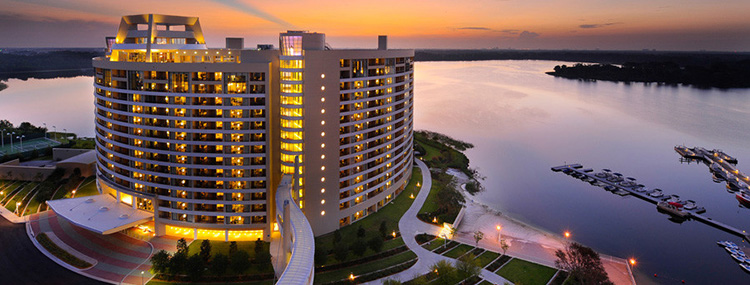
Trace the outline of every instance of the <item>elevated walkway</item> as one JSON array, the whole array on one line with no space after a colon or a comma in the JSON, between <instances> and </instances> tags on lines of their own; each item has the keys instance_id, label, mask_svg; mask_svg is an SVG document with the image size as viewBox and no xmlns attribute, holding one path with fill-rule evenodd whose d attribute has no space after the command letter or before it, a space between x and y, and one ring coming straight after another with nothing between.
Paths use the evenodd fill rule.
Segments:
<instances>
[{"instance_id":1,"label":"elevated walkway","mask_svg":"<svg viewBox=\"0 0 750 285\"><path fill-rule=\"evenodd\" d=\"M293 198L292 193L294 188L292 175L284 175L276 191L277 215L276 219L279 224L281 243L281 253L276 256L276 264L280 261L285 264L284 268L279 277L277 284L313 284L314 274L314 262L315 242L312 229L304 214ZM272 251L273 254L279 251Z\"/></svg>"}]
</instances>

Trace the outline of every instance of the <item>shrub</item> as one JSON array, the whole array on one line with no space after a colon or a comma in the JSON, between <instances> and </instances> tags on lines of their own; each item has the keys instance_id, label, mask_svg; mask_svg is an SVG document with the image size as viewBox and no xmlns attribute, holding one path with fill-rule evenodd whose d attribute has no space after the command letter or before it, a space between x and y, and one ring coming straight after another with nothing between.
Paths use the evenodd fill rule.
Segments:
<instances>
[{"instance_id":1,"label":"shrub","mask_svg":"<svg viewBox=\"0 0 750 285\"><path fill-rule=\"evenodd\" d=\"M210 241L206 239L202 241L200 248L200 252L199 254L201 258L202 258L204 262L208 262L211 256L211 246L212 248Z\"/></svg>"},{"instance_id":2,"label":"shrub","mask_svg":"<svg viewBox=\"0 0 750 285\"><path fill-rule=\"evenodd\" d=\"M238 250L230 256L230 265L232 270L238 275L242 274L251 267L250 258L249 254L243 250Z\"/></svg>"},{"instance_id":3,"label":"shrub","mask_svg":"<svg viewBox=\"0 0 750 285\"><path fill-rule=\"evenodd\" d=\"M213 274L219 276L224 275L229 264L229 259L226 255L219 253L215 255L211 261L210 270Z\"/></svg>"},{"instance_id":4,"label":"shrub","mask_svg":"<svg viewBox=\"0 0 750 285\"><path fill-rule=\"evenodd\" d=\"M367 245L365 243L362 239L357 239L351 244L350 248L354 254L361 257L365 253L367 249Z\"/></svg>"},{"instance_id":5,"label":"shrub","mask_svg":"<svg viewBox=\"0 0 750 285\"><path fill-rule=\"evenodd\" d=\"M161 250L153 255L150 260L152 265L151 272L155 274L159 274L166 273L168 270L169 262L171 257L169 253L165 250Z\"/></svg>"},{"instance_id":6,"label":"shrub","mask_svg":"<svg viewBox=\"0 0 750 285\"><path fill-rule=\"evenodd\" d=\"M382 238L378 236L373 236L368 242L368 246L375 252L379 252L382 250L384 243Z\"/></svg>"},{"instance_id":7,"label":"shrub","mask_svg":"<svg viewBox=\"0 0 750 285\"><path fill-rule=\"evenodd\" d=\"M36 236L37 241L49 252L55 256L59 258L65 262L78 268L85 268L93 266L89 263L74 256L61 248L51 241L45 233L41 233Z\"/></svg>"}]
</instances>

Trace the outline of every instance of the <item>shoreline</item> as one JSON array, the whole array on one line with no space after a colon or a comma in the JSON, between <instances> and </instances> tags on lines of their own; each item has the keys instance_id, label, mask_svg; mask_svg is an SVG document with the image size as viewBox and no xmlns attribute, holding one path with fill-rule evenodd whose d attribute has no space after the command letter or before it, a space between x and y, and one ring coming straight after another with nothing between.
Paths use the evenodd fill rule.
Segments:
<instances>
[{"instance_id":1,"label":"shoreline","mask_svg":"<svg viewBox=\"0 0 750 285\"><path fill-rule=\"evenodd\" d=\"M463 187L469 178L458 171L450 171L446 172L454 176L460 185L460 192L467 201L463 207L464 215L456 229L456 239L474 245L473 232L478 231L484 232L484 238L478 243L482 247L503 253L499 245L500 239L504 239L509 246L506 254L555 268L556 250L565 248L567 243L575 239L569 240L559 235L540 228L512 217L486 204L476 200L474 195L469 195ZM611 281L617 284L636 284L633 270L628 263L627 259L604 254L598 251L601 258L602 263ZM499 225L500 231L495 227Z\"/></svg>"}]
</instances>

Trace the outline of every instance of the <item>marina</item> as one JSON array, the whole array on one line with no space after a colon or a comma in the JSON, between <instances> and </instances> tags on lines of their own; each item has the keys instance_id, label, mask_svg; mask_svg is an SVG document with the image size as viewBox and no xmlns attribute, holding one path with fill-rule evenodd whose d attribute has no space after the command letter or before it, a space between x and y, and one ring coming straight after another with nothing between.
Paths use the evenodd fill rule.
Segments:
<instances>
[{"instance_id":1,"label":"marina","mask_svg":"<svg viewBox=\"0 0 750 285\"><path fill-rule=\"evenodd\" d=\"M629 177L624 177L622 174L614 172L608 169L604 169L600 172L592 174L594 169L583 169L582 164L569 164L550 168L555 172L561 172L595 186L598 186L608 191L621 196L631 195L640 199L656 205L659 212L665 213L671 216L670 220L676 222L680 223L686 220L693 219L713 227L750 241L750 236L744 231L706 216L702 214L706 212L705 208L698 206L696 202L691 200L683 200L677 195L667 195L662 190L657 188L651 189L642 184L637 183L635 178Z\"/></svg>"},{"instance_id":2,"label":"marina","mask_svg":"<svg viewBox=\"0 0 750 285\"><path fill-rule=\"evenodd\" d=\"M739 171L736 167L737 159L729 155L718 149L710 150L700 147L689 148L681 145L674 147L675 151L688 161L695 160L703 162L708 167L712 174L715 182L726 181L728 191L733 192L739 191L736 195L741 204L743 201L741 197L743 191L750 191L750 177ZM750 206L750 201L746 201L743 205Z\"/></svg>"}]
</instances>

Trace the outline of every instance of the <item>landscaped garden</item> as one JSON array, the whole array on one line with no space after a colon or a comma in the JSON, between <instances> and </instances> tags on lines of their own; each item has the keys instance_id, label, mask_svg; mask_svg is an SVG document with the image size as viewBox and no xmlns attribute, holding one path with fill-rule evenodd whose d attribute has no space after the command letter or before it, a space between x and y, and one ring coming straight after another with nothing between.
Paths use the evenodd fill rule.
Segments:
<instances>
[{"instance_id":1,"label":"landscaped garden","mask_svg":"<svg viewBox=\"0 0 750 285\"><path fill-rule=\"evenodd\" d=\"M365 280L372 280L398 272L409 267L411 261L416 261L416 257L405 245L399 233L398 222L411 205L413 201L412 197L417 195L420 189L415 185L423 179L419 168L415 167L412 173L412 177L402 192L394 199L380 210L363 218L352 225L343 227L336 231L316 238L316 271L315 284L333 283L344 280L354 273L359 283Z\"/></svg>"},{"instance_id":2,"label":"landscaped garden","mask_svg":"<svg viewBox=\"0 0 750 285\"><path fill-rule=\"evenodd\" d=\"M188 246L184 239L180 239L177 244L177 250L173 255L166 251L162 250L151 256L152 271L156 276L150 284L158 284L165 281L174 282L209 282L268 281L272 282L274 275L269 248L270 244L261 240L253 241L227 242L203 240L195 241Z\"/></svg>"}]
</instances>

